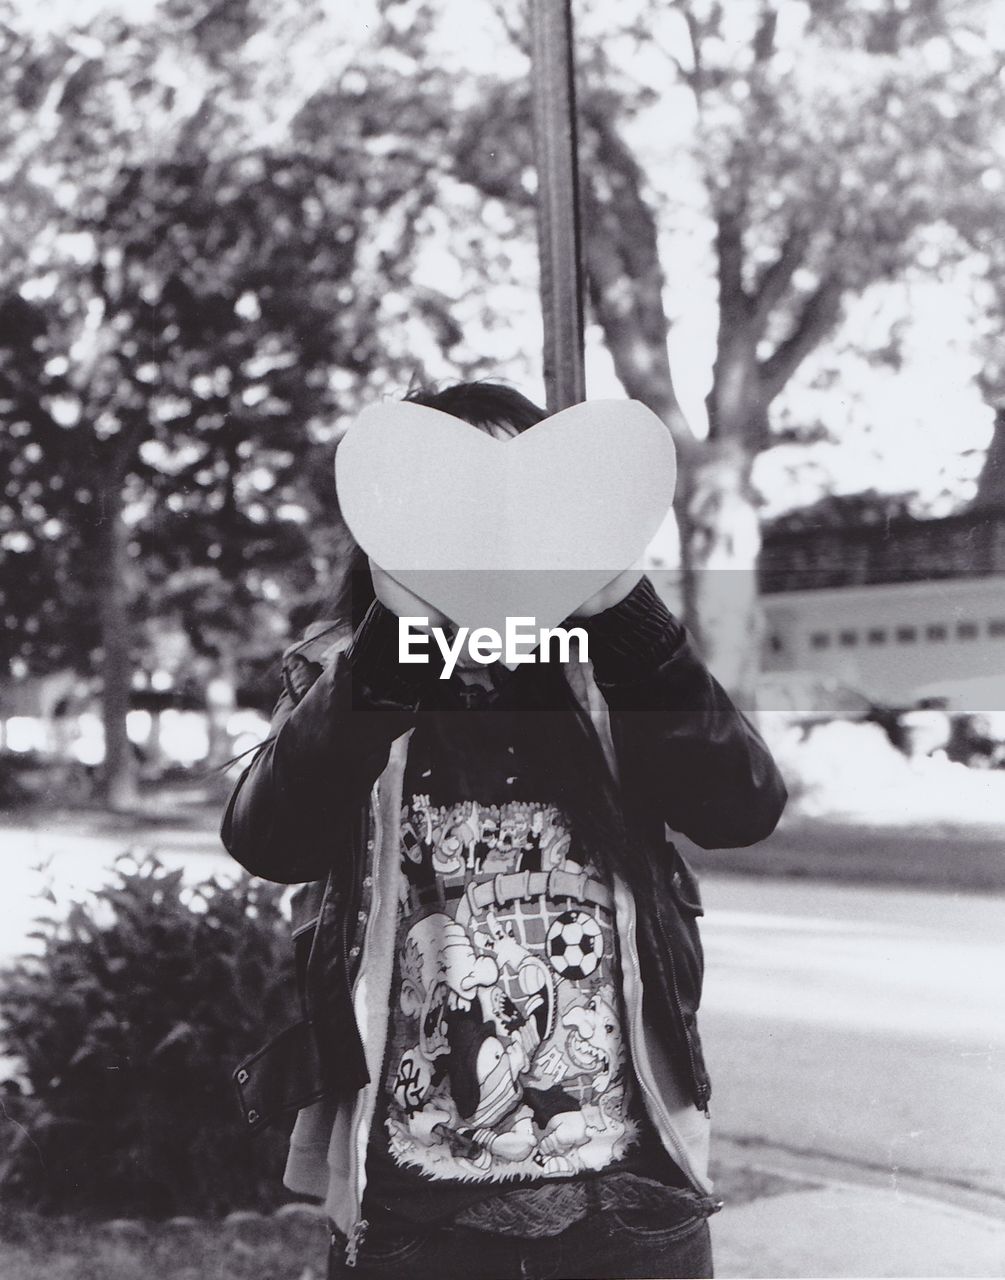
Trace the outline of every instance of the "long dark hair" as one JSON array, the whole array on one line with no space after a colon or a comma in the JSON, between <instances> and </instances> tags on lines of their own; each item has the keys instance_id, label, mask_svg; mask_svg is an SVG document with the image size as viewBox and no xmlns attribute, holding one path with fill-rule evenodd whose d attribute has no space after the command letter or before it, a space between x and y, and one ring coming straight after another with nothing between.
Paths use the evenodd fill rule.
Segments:
<instances>
[{"instance_id":1,"label":"long dark hair","mask_svg":"<svg viewBox=\"0 0 1005 1280\"><path fill-rule=\"evenodd\" d=\"M508 428L518 434L544 419L547 412L514 388L491 380L452 383L438 390L424 386L411 389L403 399L408 402L439 410L484 430L494 426ZM338 575L332 592L318 617L353 632L358 627L374 598L374 590L366 556L340 518Z\"/></svg>"}]
</instances>

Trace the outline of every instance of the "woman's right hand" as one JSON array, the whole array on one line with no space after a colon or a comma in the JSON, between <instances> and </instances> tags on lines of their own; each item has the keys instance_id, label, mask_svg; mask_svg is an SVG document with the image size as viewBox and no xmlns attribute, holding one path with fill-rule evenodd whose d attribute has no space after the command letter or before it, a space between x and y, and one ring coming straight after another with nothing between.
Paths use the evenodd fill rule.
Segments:
<instances>
[{"instance_id":1,"label":"woman's right hand","mask_svg":"<svg viewBox=\"0 0 1005 1280\"><path fill-rule=\"evenodd\" d=\"M429 628L449 626L449 619L394 578L369 557L369 566L373 583L375 594L384 606L399 617L427 617Z\"/></svg>"}]
</instances>

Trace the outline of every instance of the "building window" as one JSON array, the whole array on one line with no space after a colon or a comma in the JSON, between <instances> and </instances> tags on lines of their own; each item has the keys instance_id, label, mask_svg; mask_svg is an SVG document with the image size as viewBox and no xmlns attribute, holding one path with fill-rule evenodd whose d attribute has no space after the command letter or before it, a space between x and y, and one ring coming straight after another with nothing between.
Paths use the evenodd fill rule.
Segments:
<instances>
[{"instance_id":1,"label":"building window","mask_svg":"<svg viewBox=\"0 0 1005 1280\"><path fill-rule=\"evenodd\" d=\"M947 629L945 625L941 624L931 624L926 627L925 635L927 640L934 642L945 642L947 639Z\"/></svg>"},{"instance_id":2,"label":"building window","mask_svg":"<svg viewBox=\"0 0 1005 1280\"><path fill-rule=\"evenodd\" d=\"M784 652L784 642L782 636L776 633L772 633L769 637L768 644L769 650L773 653L778 654Z\"/></svg>"},{"instance_id":3,"label":"building window","mask_svg":"<svg viewBox=\"0 0 1005 1280\"><path fill-rule=\"evenodd\" d=\"M1005 618L996 618L989 621L987 625L988 635L994 637L1005 637Z\"/></svg>"},{"instance_id":4,"label":"building window","mask_svg":"<svg viewBox=\"0 0 1005 1280\"><path fill-rule=\"evenodd\" d=\"M855 647L858 643L858 632L851 630L844 630L839 633L838 642L841 647Z\"/></svg>"},{"instance_id":5,"label":"building window","mask_svg":"<svg viewBox=\"0 0 1005 1280\"><path fill-rule=\"evenodd\" d=\"M828 648L831 642L831 637L829 633L821 632L816 632L811 634L810 639L810 644L813 649L820 650Z\"/></svg>"},{"instance_id":6,"label":"building window","mask_svg":"<svg viewBox=\"0 0 1005 1280\"><path fill-rule=\"evenodd\" d=\"M977 638L978 632L978 627L976 623L970 622L959 622L956 627L956 635L959 640L972 640Z\"/></svg>"},{"instance_id":7,"label":"building window","mask_svg":"<svg viewBox=\"0 0 1005 1280\"><path fill-rule=\"evenodd\" d=\"M867 631L867 643L870 645L884 645L887 640L887 631L883 628L874 628Z\"/></svg>"},{"instance_id":8,"label":"building window","mask_svg":"<svg viewBox=\"0 0 1005 1280\"><path fill-rule=\"evenodd\" d=\"M913 626L903 626L896 629L896 639L898 643L914 643L917 639L917 629Z\"/></svg>"}]
</instances>

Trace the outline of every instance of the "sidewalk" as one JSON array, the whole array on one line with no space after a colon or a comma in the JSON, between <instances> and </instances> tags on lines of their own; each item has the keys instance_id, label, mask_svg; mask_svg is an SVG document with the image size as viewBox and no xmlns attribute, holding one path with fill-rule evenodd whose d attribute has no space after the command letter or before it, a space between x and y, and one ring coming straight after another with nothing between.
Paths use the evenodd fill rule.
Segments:
<instances>
[{"instance_id":1,"label":"sidewalk","mask_svg":"<svg viewBox=\"0 0 1005 1280\"><path fill-rule=\"evenodd\" d=\"M723 1209L711 1219L716 1275L721 1280L736 1277L1005 1277L1005 1217L999 1219L918 1196L874 1187L831 1182L824 1186L766 1196Z\"/></svg>"}]
</instances>

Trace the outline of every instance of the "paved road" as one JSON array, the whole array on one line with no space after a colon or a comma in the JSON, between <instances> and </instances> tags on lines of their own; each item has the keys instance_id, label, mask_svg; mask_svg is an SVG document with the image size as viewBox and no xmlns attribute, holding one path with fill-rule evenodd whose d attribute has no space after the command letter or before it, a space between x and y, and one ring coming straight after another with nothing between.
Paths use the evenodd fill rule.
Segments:
<instances>
[{"instance_id":1,"label":"paved road","mask_svg":"<svg viewBox=\"0 0 1005 1280\"><path fill-rule=\"evenodd\" d=\"M713 1119L720 1136L762 1148L833 1156L898 1185L917 1174L930 1189L972 1188L1005 1198L1005 898L802 882L705 877L707 975L703 1029L714 1078Z\"/></svg>"},{"instance_id":2,"label":"paved road","mask_svg":"<svg viewBox=\"0 0 1005 1280\"><path fill-rule=\"evenodd\" d=\"M767 1151L830 1156L891 1181L916 1173L925 1184L974 1188L1005 1196L1005 899L926 891L708 875L704 880L707 974L703 1029L714 1080L713 1115L717 1135ZM48 878L62 902L102 883L115 853L130 843L127 838L8 828L0 831L6 888L0 900L0 962L23 948L36 904L31 896ZM211 833L171 831L142 841L160 846L163 859L196 877L235 870ZM31 868L45 857L52 861L45 878Z\"/></svg>"}]
</instances>

